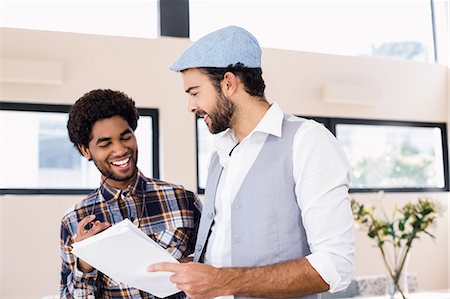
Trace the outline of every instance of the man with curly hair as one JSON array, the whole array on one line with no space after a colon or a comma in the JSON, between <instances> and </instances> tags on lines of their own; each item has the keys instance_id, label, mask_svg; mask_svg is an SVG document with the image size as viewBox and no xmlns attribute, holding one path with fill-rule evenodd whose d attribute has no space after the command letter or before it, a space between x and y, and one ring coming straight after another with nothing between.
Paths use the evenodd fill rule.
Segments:
<instances>
[{"instance_id":1,"label":"man with curly hair","mask_svg":"<svg viewBox=\"0 0 450 299\"><path fill-rule=\"evenodd\" d=\"M154 296L111 279L71 253L71 245L94 235L127 218L175 257L179 259L186 257L193 252L200 215L201 205L196 196L182 187L152 178L148 178L137 168L138 148L134 133L139 116L134 101L122 92L98 89L85 94L70 109L67 126L70 139L83 156L94 163L101 174L101 185L84 199L67 211L61 222L61 253L62 263L60 293L61 298L154 298ZM172 298L185 298L184 293L176 293Z\"/></svg>"}]
</instances>

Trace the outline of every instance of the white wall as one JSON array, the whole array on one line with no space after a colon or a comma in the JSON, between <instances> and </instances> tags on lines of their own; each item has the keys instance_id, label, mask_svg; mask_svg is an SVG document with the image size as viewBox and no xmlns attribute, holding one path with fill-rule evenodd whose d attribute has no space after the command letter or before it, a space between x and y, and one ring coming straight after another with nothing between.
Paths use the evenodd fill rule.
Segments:
<instances>
[{"instance_id":1,"label":"white wall","mask_svg":"<svg viewBox=\"0 0 450 299\"><path fill-rule=\"evenodd\" d=\"M2 43L1 56L2 61L16 60L50 62L62 67L62 82L58 84L20 83L5 83L11 74L11 70L5 71L2 63L0 100L5 101L40 103L71 104L87 91L97 88L107 88L123 90L134 99L139 107L159 108L160 113L162 160L162 178L169 181L179 183L195 191L196 186L195 149L195 117L186 111L187 101L182 89L180 76L167 70L170 63L189 45L189 41L175 38L153 39L126 38L1 28ZM279 103L284 110L292 113L306 115L445 122L449 121L448 72L444 66L361 57L349 57L267 49L263 50L263 67L268 99ZM80 200L81 196L1 196L0 201L0 227L1 247L0 298L35 298L45 295L58 293L59 275L59 219L69 206ZM450 287L448 268L449 260L448 213L438 224L436 243L427 239L421 240L413 250L410 269L418 274L422 289L444 289ZM378 103L374 105L348 105L324 103L320 97L320 91L323 86L331 83L362 86L367 93L376 92L380 94ZM357 232L357 275L384 273L379 256L366 236ZM416 199L424 194L409 193L388 195L393 202ZM448 193L435 193L429 195L444 202L448 200ZM32 76L33 67L29 64L23 75ZM357 199L368 200L372 195L355 195ZM24 149L23 155L31 154Z\"/></svg>"}]
</instances>

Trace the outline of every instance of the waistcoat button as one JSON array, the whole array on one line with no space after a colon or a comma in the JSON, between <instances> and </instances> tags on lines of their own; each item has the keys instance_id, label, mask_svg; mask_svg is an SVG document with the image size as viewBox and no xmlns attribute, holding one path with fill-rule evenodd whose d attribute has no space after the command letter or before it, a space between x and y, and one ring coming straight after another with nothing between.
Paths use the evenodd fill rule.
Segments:
<instances>
[{"instance_id":1,"label":"waistcoat button","mask_svg":"<svg viewBox=\"0 0 450 299\"><path fill-rule=\"evenodd\" d=\"M202 245L197 245L196 248L196 249L199 253L202 249Z\"/></svg>"},{"instance_id":2,"label":"waistcoat button","mask_svg":"<svg viewBox=\"0 0 450 299\"><path fill-rule=\"evenodd\" d=\"M207 215L208 219L212 219L213 217L214 216L212 212L209 212Z\"/></svg>"}]
</instances>

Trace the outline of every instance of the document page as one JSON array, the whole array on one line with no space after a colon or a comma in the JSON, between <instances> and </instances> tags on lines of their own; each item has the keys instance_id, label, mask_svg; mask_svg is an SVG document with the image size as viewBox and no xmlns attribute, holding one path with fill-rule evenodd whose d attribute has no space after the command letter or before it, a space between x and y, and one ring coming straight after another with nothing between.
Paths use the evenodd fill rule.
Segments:
<instances>
[{"instance_id":1,"label":"document page","mask_svg":"<svg viewBox=\"0 0 450 299\"><path fill-rule=\"evenodd\" d=\"M76 256L82 259L91 265L96 269L107 275L117 282L121 282L159 297L165 297L180 292L169 278L172 274L168 272L147 272L146 268L148 265L160 262L170 262L179 263L175 258L138 228L132 224L129 219L125 219L102 232L92 237L76 243L72 245L72 253Z\"/></svg>"}]
</instances>

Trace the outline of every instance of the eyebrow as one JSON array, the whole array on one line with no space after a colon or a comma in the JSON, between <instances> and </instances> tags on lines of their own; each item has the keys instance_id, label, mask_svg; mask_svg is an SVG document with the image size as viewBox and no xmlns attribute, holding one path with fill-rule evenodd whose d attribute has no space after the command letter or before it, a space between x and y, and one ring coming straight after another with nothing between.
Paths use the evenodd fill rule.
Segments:
<instances>
[{"instance_id":1,"label":"eyebrow","mask_svg":"<svg viewBox=\"0 0 450 299\"><path fill-rule=\"evenodd\" d=\"M121 136L125 135L129 133L133 133L133 131L132 130L128 128L129 129L125 129L120 135Z\"/></svg>"},{"instance_id":2,"label":"eyebrow","mask_svg":"<svg viewBox=\"0 0 450 299\"><path fill-rule=\"evenodd\" d=\"M107 137L101 137L103 138L98 138L96 141L96 145L97 145L103 142L106 142L111 140L111 138Z\"/></svg>"},{"instance_id":3,"label":"eyebrow","mask_svg":"<svg viewBox=\"0 0 450 299\"><path fill-rule=\"evenodd\" d=\"M97 146L100 143L109 141L113 138L107 137L102 137L97 139L96 144ZM121 137L127 134L132 133L134 132L132 130L128 128L129 129L126 129L121 133L120 134Z\"/></svg>"},{"instance_id":4,"label":"eyebrow","mask_svg":"<svg viewBox=\"0 0 450 299\"><path fill-rule=\"evenodd\" d=\"M184 91L187 93L189 93L194 89L199 88L199 86L193 86Z\"/></svg>"}]
</instances>

